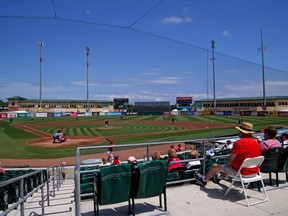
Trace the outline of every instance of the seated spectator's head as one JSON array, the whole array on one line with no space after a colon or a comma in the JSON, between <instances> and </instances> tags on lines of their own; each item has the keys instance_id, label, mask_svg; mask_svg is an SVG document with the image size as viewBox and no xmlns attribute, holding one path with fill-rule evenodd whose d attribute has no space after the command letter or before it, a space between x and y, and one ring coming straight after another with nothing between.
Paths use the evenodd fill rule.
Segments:
<instances>
[{"instance_id":1,"label":"seated spectator's head","mask_svg":"<svg viewBox=\"0 0 288 216\"><path fill-rule=\"evenodd\" d=\"M170 146L171 149L175 149L175 147L173 144L171 145Z\"/></svg>"},{"instance_id":2,"label":"seated spectator's head","mask_svg":"<svg viewBox=\"0 0 288 216\"><path fill-rule=\"evenodd\" d=\"M159 160L160 158L160 152L159 151L155 151L151 154L152 160Z\"/></svg>"},{"instance_id":3,"label":"seated spectator's head","mask_svg":"<svg viewBox=\"0 0 288 216\"><path fill-rule=\"evenodd\" d=\"M288 138L288 133L286 132L281 135L283 140L287 140Z\"/></svg>"},{"instance_id":4,"label":"seated spectator's head","mask_svg":"<svg viewBox=\"0 0 288 216\"><path fill-rule=\"evenodd\" d=\"M232 143L231 140L227 140L226 142L228 146L229 145Z\"/></svg>"},{"instance_id":5,"label":"seated spectator's head","mask_svg":"<svg viewBox=\"0 0 288 216\"><path fill-rule=\"evenodd\" d=\"M264 138L267 139L272 139L276 137L277 133L277 131L275 127L271 126L267 126L264 130Z\"/></svg>"},{"instance_id":6,"label":"seated spectator's head","mask_svg":"<svg viewBox=\"0 0 288 216\"><path fill-rule=\"evenodd\" d=\"M108 159L104 157L102 159L102 163L104 164L108 163Z\"/></svg>"},{"instance_id":7,"label":"seated spectator's head","mask_svg":"<svg viewBox=\"0 0 288 216\"><path fill-rule=\"evenodd\" d=\"M168 150L168 157L171 158L176 158L177 156L176 150L171 148Z\"/></svg>"},{"instance_id":8,"label":"seated spectator's head","mask_svg":"<svg viewBox=\"0 0 288 216\"><path fill-rule=\"evenodd\" d=\"M132 163L137 163L137 161L135 157L133 156L129 156L128 159L128 163L134 164Z\"/></svg>"},{"instance_id":9,"label":"seated spectator's head","mask_svg":"<svg viewBox=\"0 0 288 216\"><path fill-rule=\"evenodd\" d=\"M119 159L119 155L114 155L114 160L118 160Z\"/></svg>"},{"instance_id":10,"label":"seated spectator's head","mask_svg":"<svg viewBox=\"0 0 288 216\"><path fill-rule=\"evenodd\" d=\"M199 152L196 150L192 150L190 153L190 158L193 159L197 159L199 155Z\"/></svg>"}]
</instances>

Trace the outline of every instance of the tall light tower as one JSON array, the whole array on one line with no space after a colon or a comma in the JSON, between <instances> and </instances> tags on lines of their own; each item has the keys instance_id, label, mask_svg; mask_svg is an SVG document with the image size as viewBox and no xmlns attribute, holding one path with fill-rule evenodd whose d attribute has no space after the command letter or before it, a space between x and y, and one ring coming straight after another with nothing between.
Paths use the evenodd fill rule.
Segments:
<instances>
[{"instance_id":1,"label":"tall light tower","mask_svg":"<svg viewBox=\"0 0 288 216\"><path fill-rule=\"evenodd\" d=\"M264 61L264 49L265 49L267 48L263 46L263 42L262 29L261 30L261 48L257 49L260 50L262 53L262 71L263 87L263 102L262 109L265 111L267 109L266 102L265 84L265 72L264 68L265 70Z\"/></svg>"},{"instance_id":2,"label":"tall light tower","mask_svg":"<svg viewBox=\"0 0 288 216\"><path fill-rule=\"evenodd\" d=\"M216 100L215 85L215 63L214 50L216 47L216 43L213 39L211 42L212 54L213 70L213 97L214 101L213 106L213 111L216 112Z\"/></svg>"},{"instance_id":3,"label":"tall light tower","mask_svg":"<svg viewBox=\"0 0 288 216\"><path fill-rule=\"evenodd\" d=\"M90 111L89 98L89 60L90 52L90 48L88 46L84 49L86 50L87 64L87 99L86 112L89 112Z\"/></svg>"},{"instance_id":4,"label":"tall light tower","mask_svg":"<svg viewBox=\"0 0 288 216\"><path fill-rule=\"evenodd\" d=\"M44 45L44 44L41 40L38 42L38 46L40 47L40 89L39 104L39 108L42 108L42 59L43 61L42 56L42 48Z\"/></svg>"}]
</instances>

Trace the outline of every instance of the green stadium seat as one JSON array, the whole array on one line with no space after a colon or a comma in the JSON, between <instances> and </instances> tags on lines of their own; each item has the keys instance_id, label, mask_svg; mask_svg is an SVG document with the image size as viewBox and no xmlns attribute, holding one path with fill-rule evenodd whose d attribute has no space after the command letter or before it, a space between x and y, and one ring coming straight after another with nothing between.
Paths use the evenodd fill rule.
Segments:
<instances>
[{"instance_id":1,"label":"green stadium seat","mask_svg":"<svg viewBox=\"0 0 288 216\"><path fill-rule=\"evenodd\" d=\"M8 189L7 187L3 187L1 188L0 189L0 210L5 211L8 207Z\"/></svg>"},{"instance_id":2,"label":"green stadium seat","mask_svg":"<svg viewBox=\"0 0 288 216\"><path fill-rule=\"evenodd\" d=\"M128 201L128 207L129 207L128 211L131 212L130 203L130 199L131 177L131 164L120 164L122 165L102 167L101 166L99 175L95 176L94 183L93 192L94 214L99 216L99 205L104 205L118 203Z\"/></svg>"},{"instance_id":3,"label":"green stadium seat","mask_svg":"<svg viewBox=\"0 0 288 216\"><path fill-rule=\"evenodd\" d=\"M166 182L167 168L167 164L165 161L161 160L156 160L158 161L152 161L145 163L139 164L138 167L134 167L132 177L132 185L138 188L138 189L135 188L135 192L137 191L137 193L131 194L132 202L132 210L133 216L135 213L134 205L135 199L148 198L152 197L159 196L160 206L161 208L162 206L162 193L164 196L164 210L167 211L166 190ZM138 183L138 187L137 186Z\"/></svg>"}]
</instances>

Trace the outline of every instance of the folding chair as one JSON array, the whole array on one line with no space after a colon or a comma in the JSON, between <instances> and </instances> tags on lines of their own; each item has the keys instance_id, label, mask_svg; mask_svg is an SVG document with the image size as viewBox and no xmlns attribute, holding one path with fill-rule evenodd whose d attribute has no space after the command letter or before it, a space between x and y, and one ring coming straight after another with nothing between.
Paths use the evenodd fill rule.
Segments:
<instances>
[{"instance_id":1,"label":"folding chair","mask_svg":"<svg viewBox=\"0 0 288 216\"><path fill-rule=\"evenodd\" d=\"M243 190L247 204L248 207L252 205L253 205L264 202L269 201L268 197L263 180L262 176L261 175L260 170L258 170L258 173L253 176L250 177L242 176L241 171L244 168L249 168L260 167L262 163L264 160L264 156L258 156L260 157L250 158L246 158L243 162L240 168L237 173L233 178L233 180L231 183L224 196L226 196L231 189L235 181L239 181L240 179L243 189ZM247 195L246 190L251 182L259 182L257 181L261 181L262 186L265 194L265 199L253 203L249 203L249 201Z\"/></svg>"}]
</instances>

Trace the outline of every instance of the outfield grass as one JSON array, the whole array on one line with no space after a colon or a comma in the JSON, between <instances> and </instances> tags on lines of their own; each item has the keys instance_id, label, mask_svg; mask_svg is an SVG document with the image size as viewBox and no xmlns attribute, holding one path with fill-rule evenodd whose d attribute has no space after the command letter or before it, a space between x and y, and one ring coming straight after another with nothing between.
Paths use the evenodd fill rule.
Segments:
<instances>
[{"instance_id":1,"label":"outfield grass","mask_svg":"<svg viewBox=\"0 0 288 216\"><path fill-rule=\"evenodd\" d=\"M109 117L105 116L79 117L79 124L81 120L90 121L90 124L75 125L73 124L69 125L69 121L76 122L75 118L71 117L36 118L34 122L57 122L56 126L44 126L36 129L52 134L58 129L58 125L65 122L65 133L69 136L83 136L106 137L124 135L128 135L125 137L117 137L117 144L152 142L160 140L173 140L177 141L229 135L237 133L237 130L232 126L228 128L220 129L203 129L195 131L184 131L186 127L180 127L176 125L161 125L149 124L148 121L157 121L162 120L162 116L125 116L123 121L112 121L112 120L121 118L118 116ZM57 158L71 156L75 156L76 147L56 147L52 148L46 147L33 146L25 144L28 140L37 138L37 136L16 128L9 124L9 119L1 119L0 124L0 158L16 158L20 159L29 158ZM206 122L207 124L215 122L237 125L238 121L238 117L202 116L175 116L177 122ZM250 122L254 124L254 130L258 131L268 125L288 125L288 118L268 117L241 117L246 121ZM103 130L97 130L98 127L103 127L105 119L111 120L111 126L115 126L115 129ZM14 119L14 123L30 124L30 118ZM143 121L147 120L147 124L143 123L138 123L139 120ZM153 132L161 132L161 134L150 134ZM171 121L171 117L167 117L166 121ZM132 134L139 134L139 136L128 136ZM103 142L102 145L107 145L107 142ZM99 152L100 150L95 151L91 153Z\"/></svg>"}]
</instances>

